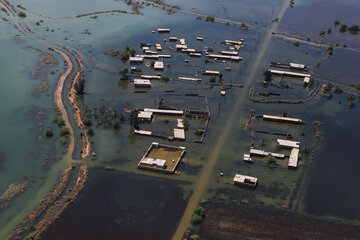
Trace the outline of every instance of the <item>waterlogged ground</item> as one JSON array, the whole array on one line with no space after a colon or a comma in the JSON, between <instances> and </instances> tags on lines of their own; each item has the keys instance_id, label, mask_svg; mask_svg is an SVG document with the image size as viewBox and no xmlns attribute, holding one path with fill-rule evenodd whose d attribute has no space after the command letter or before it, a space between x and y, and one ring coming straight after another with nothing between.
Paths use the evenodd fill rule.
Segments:
<instances>
[{"instance_id":1,"label":"waterlogged ground","mask_svg":"<svg viewBox=\"0 0 360 240\"><path fill-rule=\"evenodd\" d=\"M44 235L44 239L97 239L104 236L108 239L123 237L130 239L145 239L144 233L135 230L145 228L146 236L153 236L159 239L170 239L181 219L187 205L195 207L202 199L220 204L276 211L280 214L287 212L294 214L344 220L350 223L358 223L360 214L356 207L360 195L352 183L358 182L356 148L352 147L357 140L354 133L358 131L359 103L357 95L353 109L348 107L350 91L356 91L347 84L358 81L355 66L360 52L336 47L332 58L326 58L326 47L302 43L297 48L292 42L271 34L272 31L285 32L321 40L318 32L333 26L334 19L319 20L322 14L310 15L323 24L298 24L307 10L323 9L325 1L296 1L294 8L288 8L279 24L272 23L286 2L280 1L234 1L199 1L194 3L171 0L168 4L181 6L184 10L246 23L251 30L239 30L238 26L207 22L185 13L168 14L160 9L152 7L140 8L141 15L131 14L132 8L121 1L78 1L74 2L42 1L15 1L14 6L20 4L26 8L27 17L23 20L29 23L37 34L47 37L52 42L66 45L78 51L84 59L86 84L84 102L89 109L103 105L124 113L126 119L118 130L94 125L93 148L97 156L95 161L87 161L91 168L90 179L80 197ZM56 182L67 161L61 159L65 148L61 146L58 135L49 140L44 137L44 128L52 128L56 134L57 128L51 121L55 111L53 107L53 92L57 78L64 67L61 58L55 55L59 63L47 72L48 91L39 94L37 88L41 83L40 77L31 80L31 71L36 67L40 54L35 48L47 49L21 35L9 22L1 21L1 48L3 53L0 57L0 91L1 121L0 155L0 191L4 192L9 184L26 179L31 181L30 187L7 208L0 210L0 223L5 227L0 230L0 238L4 238L39 201ZM204 105L193 103L186 93L197 93L207 97L211 113L208 131L202 144L175 141L169 144L186 147L187 153L177 169L182 173L178 177L136 169L138 162L152 141L169 143L164 140L133 135L124 109L157 107L160 98L184 108ZM140 52L140 42L163 44L163 54L171 54L173 58L164 60L166 68L163 74L173 78L198 75L204 81L200 83L181 81L153 82L153 87L143 93L134 93L135 88L131 82L119 81L118 69L128 64L103 53L113 49L123 50L127 44ZM277 160L276 168L269 168L264 158L254 158L255 163L250 165L242 161L243 154L249 152L252 142L256 148L289 154L289 151L276 149L276 135L256 133L255 129L291 134L294 140L301 142L301 150L305 145L309 153L302 152L298 170L287 170L287 160ZM204 45L213 47L215 52L226 48L219 43L226 39L246 39L239 55L245 59L239 63L204 63L204 59L193 59L172 50L175 44L162 41L169 36L184 37L191 48L202 49ZM271 86L262 86L263 72L271 61L305 63L314 75L314 84L306 87L298 80L274 78ZM243 129L251 114L280 114L286 112L307 122L300 126L266 123L258 119L251 121L248 130ZM220 97L221 86L210 87L207 77L201 75L200 70L220 70L224 75L222 84L235 84L239 87L228 88L226 97ZM304 100L301 104L254 103L248 99L251 86L255 91L255 98L260 99L259 92L273 92L281 95L266 98L272 100ZM255 191L232 186L235 172L259 178L259 184ZM335 34L325 37L324 41L348 45L349 48L358 48L358 35ZM346 90L340 94L332 93L332 98L322 97L318 89L330 79ZM341 22L353 22L352 12L349 0L337 16ZM77 18L76 15L109 10L123 10L129 13L105 13ZM171 34L150 33L159 27L171 28ZM187 136L192 136L199 123L191 123ZM199 195L199 199L190 197L194 189L205 193ZM140 66L146 74L156 74L150 68ZM111 166L115 172L105 172L105 166ZM154 230L163 225L166 230L161 233ZM195 41L197 36L204 37L204 42ZM43 167L45 157L50 158ZM38 118L38 112L46 113ZM224 71L229 66L233 71ZM220 171L225 177L219 177Z\"/></svg>"}]
</instances>

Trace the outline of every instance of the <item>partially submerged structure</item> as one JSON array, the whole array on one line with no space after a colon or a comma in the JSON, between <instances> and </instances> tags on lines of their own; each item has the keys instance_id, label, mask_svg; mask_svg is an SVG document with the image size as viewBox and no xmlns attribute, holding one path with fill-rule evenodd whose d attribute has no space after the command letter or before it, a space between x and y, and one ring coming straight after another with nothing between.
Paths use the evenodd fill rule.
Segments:
<instances>
[{"instance_id":1,"label":"partially submerged structure","mask_svg":"<svg viewBox=\"0 0 360 240\"><path fill-rule=\"evenodd\" d=\"M279 139L277 139L278 146L284 148L291 149L291 154L290 152L289 159L288 168L297 168L298 164L299 150L300 146L300 142L287 140Z\"/></svg>"},{"instance_id":2,"label":"partially submerged structure","mask_svg":"<svg viewBox=\"0 0 360 240\"><path fill-rule=\"evenodd\" d=\"M156 142L153 142L144 155L138 164L138 168L166 173L174 173L174 172L185 152L186 147L177 147L168 145L160 144Z\"/></svg>"},{"instance_id":3,"label":"partially submerged structure","mask_svg":"<svg viewBox=\"0 0 360 240\"><path fill-rule=\"evenodd\" d=\"M233 178L234 185L238 185L243 186L255 188L258 182L258 179L254 177L250 176L243 175L239 174L235 174L234 179Z\"/></svg>"},{"instance_id":4,"label":"partially submerged structure","mask_svg":"<svg viewBox=\"0 0 360 240\"><path fill-rule=\"evenodd\" d=\"M134 86L136 87L151 88L151 84L150 80L146 79L134 79Z\"/></svg>"},{"instance_id":5,"label":"partially submerged structure","mask_svg":"<svg viewBox=\"0 0 360 240\"><path fill-rule=\"evenodd\" d=\"M271 121L280 122L296 124L303 124L304 122L303 123L302 119L295 118L291 118L286 116L267 115L265 113L262 117L264 121Z\"/></svg>"},{"instance_id":6,"label":"partially submerged structure","mask_svg":"<svg viewBox=\"0 0 360 240\"><path fill-rule=\"evenodd\" d=\"M143 57L139 57L141 56L137 57L129 57L129 60L130 64L139 64L143 63Z\"/></svg>"},{"instance_id":7,"label":"partially submerged structure","mask_svg":"<svg viewBox=\"0 0 360 240\"><path fill-rule=\"evenodd\" d=\"M271 62L270 65L272 67L284 68L289 69L301 71L308 71L309 69L309 67L303 64L293 63L287 63L289 64L285 63L275 62Z\"/></svg>"},{"instance_id":8,"label":"partially submerged structure","mask_svg":"<svg viewBox=\"0 0 360 240\"><path fill-rule=\"evenodd\" d=\"M204 70L203 72L202 70L202 75L213 75L217 76L221 73L218 71Z\"/></svg>"},{"instance_id":9,"label":"partially submerged structure","mask_svg":"<svg viewBox=\"0 0 360 240\"><path fill-rule=\"evenodd\" d=\"M151 112L139 111L137 116L140 121L147 121L151 122L152 121L152 117L153 113Z\"/></svg>"},{"instance_id":10,"label":"partially submerged structure","mask_svg":"<svg viewBox=\"0 0 360 240\"><path fill-rule=\"evenodd\" d=\"M159 28L157 29L158 33L170 33L170 29L166 28Z\"/></svg>"},{"instance_id":11,"label":"partially submerged structure","mask_svg":"<svg viewBox=\"0 0 360 240\"><path fill-rule=\"evenodd\" d=\"M269 69L270 73L274 75L285 76L297 78L302 78L305 85L309 83L311 79L311 75L309 74L300 73L294 72L283 71L277 70Z\"/></svg>"},{"instance_id":12,"label":"partially submerged structure","mask_svg":"<svg viewBox=\"0 0 360 240\"><path fill-rule=\"evenodd\" d=\"M164 70L164 63L161 61L155 61L154 65L154 69L157 70Z\"/></svg>"}]
</instances>

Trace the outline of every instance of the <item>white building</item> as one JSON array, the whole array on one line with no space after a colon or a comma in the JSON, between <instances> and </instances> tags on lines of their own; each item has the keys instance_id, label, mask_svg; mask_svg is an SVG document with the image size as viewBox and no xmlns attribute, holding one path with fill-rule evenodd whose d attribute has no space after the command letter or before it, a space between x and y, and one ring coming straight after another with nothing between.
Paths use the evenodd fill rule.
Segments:
<instances>
[{"instance_id":1,"label":"white building","mask_svg":"<svg viewBox=\"0 0 360 240\"><path fill-rule=\"evenodd\" d=\"M134 86L137 87L144 87L151 88L151 84L150 80L144 79L134 79Z\"/></svg>"}]
</instances>

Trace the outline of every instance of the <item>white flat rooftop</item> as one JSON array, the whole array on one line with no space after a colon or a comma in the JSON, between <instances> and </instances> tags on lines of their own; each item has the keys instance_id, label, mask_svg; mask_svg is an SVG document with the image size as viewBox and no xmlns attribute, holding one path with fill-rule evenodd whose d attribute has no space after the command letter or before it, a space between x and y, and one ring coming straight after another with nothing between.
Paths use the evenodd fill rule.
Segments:
<instances>
[{"instance_id":1,"label":"white flat rooftop","mask_svg":"<svg viewBox=\"0 0 360 240\"><path fill-rule=\"evenodd\" d=\"M218 75L221 73L218 71L205 70L201 73L203 74Z\"/></svg>"},{"instance_id":2,"label":"white flat rooftop","mask_svg":"<svg viewBox=\"0 0 360 240\"><path fill-rule=\"evenodd\" d=\"M238 52L236 51L220 51L220 53L222 53L224 55L228 55L237 56L238 54Z\"/></svg>"},{"instance_id":3,"label":"white flat rooftop","mask_svg":"<svg viewBox=\"0 0 360 240\"><path fill-rule=\"evenodd\" d=\"M142 62L143 61L143 57L129 57L129 61L132 62Z\"/></svg>"},{"instance_id":4,"label":"white flat rooftop","mask_svg":"<svg viewBox=\"0 0 360 240\"><path fill-rule=\"evenodd\" d=\"M184 112L180 110L171 110L159 109L155 109L145 108L144 111L149 112L157 113L162 114L160 113L167 114L182 115L183 115Z\"/></svg>"},{"instance_id":5,"label":"white flat rooftop","mask_svg":"<svg viewBox=\"0 0 360 240\"><path fill-rule=\"evenodd\" d=\"M158 167L164 168L165 166L166 160L161 159L145 158L141 160L141 163L144 164L153 166L154 165Z\"/></svg>"},{"instance_id":6,"label":"white flat rooftop","mask_svg":"<svg viewBox=\"0 0 360 240\"><path fill-rule=\"evenodd\" d=\"M141 75L141 78L146 79L161 79L161 76L151 75Z\"/></svg>"},{"instance_id":7,"label":"white flat rooftop","mask_svg":"<svg viewBox=\"0 0 360 240\"><path fill-rule=\"evenodd\" d=\"M278 146L279 145L283 147L294 148L299 148L300 142L287 140L279 139L277 139Z\"/></svg>"},{"instance_id":8,"label":"white flat rooftop","mask_svg":"<svg viewBox=\"0 0 360 240\"><path fill-rule=\"evenodd\" d=\"M139 111L138 114L138 118L146 119L150 119L152 118L152 114L154 113L151 112Z\"/></svg>"},{"instance_id":9,"label":"white flat rooftop","mask_svg":"<svg viewBox=\"0 0 360 240\"><path fill-rule=\"evenodd\" d=\"M275 120L284 121L291 122L302 123L302 120L301 119L293 118L279 116L269 115L264 114L262 117L264 118L262 119Z\"/></svg>"},{"instance_id":10,"label":"white flat rooftop","mask_svg":"<svg viewBox=\"0 0 360 240\"><path fill-rule=\"evenodd\" d=\"M293 168L297 168L298 162L299 149L297 148L293 148L291 151L291 153L289 157L289 160L288 167Z\"/></svg>"},{"instance_id":11,"label":"white flat rooftop","mask_svg":"<svg viewBox=\"0 0 360 240\"><path fill-rule=\"evenodd\" d=\"M311 75L309 74L299 73L284 71L269 69L269 70L272 74L285 75L293 76L298 77L305 77L303 78L307 77L311 78Z\"/></svg>"},{"instance_id":12,"label":"white flat rooftop","mask_svg":"<svg viewBox=\"0 0 360 240\"><path fill-rule=\"evenodd\" d=\"M136 130L135 128L134 133L142 135L150 135L148 136L152 135L152 132L151 131L141 130Z\"/></svg>"},{"instance_id":13,"label":"white flat rooftop","mask_svg":"<svg viewBox=\"0 0 360 240\"><path fill-rule=\"evenodd\" d=\"M236 183L251 184L255 186L257 184L258 180L257 178L250 176L243 175L239 174L235 174L233 181Z\"/></svg>"},{"instance_id":14,"label":"white flat rooftop","mask_svg":"<svg viewBox=\"0 0 360 240\"><path fill-rule=\"evenodd\" d=\"M183 129L174 128L174 138L179 139L185 140L185 130Z\"/></svg>"},{"instance_id":15,"label":"white flat rooftop","mask_svg":"<svg viewBox=\"0 0 360 240\"><path fill-rule=\"evenodd\" d=\"M198 78L184 77L178 77L178 80L193 81L200 81L203 79Z\"/></svg>"},{"instance_id":16,"label":"white flat rooftop","mask_svg":"<svg viewBox=\"0 0 360 240\"><path fill-rule=\"evenodd\" d=\"M269 153L262 150L258 150L258 149L251 148L250 151L250 155L255 154L255 155L268 156L269 154Z\"/></svg>"},{"instance_id":17,"label":"white flat rooftop","mask_svg":"<svg viewBox=\"0 0 360 240\"><path fill-rule=\"evenodd\" d=\"M150 80L146 79L134 79L134 83L136 87L136 85L141 86L139 85L144 86L151 86L151 84Z\"/></svg>"},{"instance_id":18,"label":"white flat rooftop","mask_svg":"<svg viewBox=\"0 0 360 240\"><path fill-rule=\"evenodd\" d=\"M161 61L155 61L154 65L154 69L164 69L164 63Z\"/></svg>"},{"instance_id":19,"label":"white flat rooftop","mask_svg":"<svg viewBox=\"0 0 360 240\"><path fill-rule=\"evenodd\" d=\"M157 31L160 32L170 32L170 29L166 28L158 28Z\"/></svg>"},{"instance_id":20,"label":"white flat rooftop","mask_svg":"<svg viewBox=\"0 0 360 240\"><path fill-rule=\"evenodd\" d=\"M176 49L187 49L187 45L183 44L177 44L176 47Z\"/></svg>"},{"instance_id":21,"label":"white flat rooftop","mask_svg":"<svg viewBox=\"0 0 360 240\"><path fill-rule=\"evenodd\" d=\"M183 129L184 128L183 119L177 119L177 128Z\"/></svg>"},{"instance_id":22,"label":"white flat rooftop","mask_svg":"<svg viewBox=\"0 0 360 240\"><path fill-rule=\"evenodd\" d=\"M305 67L305 65L304 64L290 63L290 67L293 68L304 69Z\"/></svg>"}]
</instances>

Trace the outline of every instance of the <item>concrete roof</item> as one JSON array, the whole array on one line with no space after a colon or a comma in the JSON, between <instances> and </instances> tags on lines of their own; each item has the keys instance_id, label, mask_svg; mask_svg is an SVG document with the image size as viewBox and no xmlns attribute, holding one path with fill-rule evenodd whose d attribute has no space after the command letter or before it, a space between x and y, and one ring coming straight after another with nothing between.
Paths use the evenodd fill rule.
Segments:
<instances>
[{"instance_id":1,"label":"concrete roof","mask_svg":"<svg viewBox=\"0 0 360 240\"><path fill-rule=\"evenodd\" d=\"M185 130L183 129L174 128L174 137L178 139L182 139L185 140Z\"/></svg>"}]
</instances>

